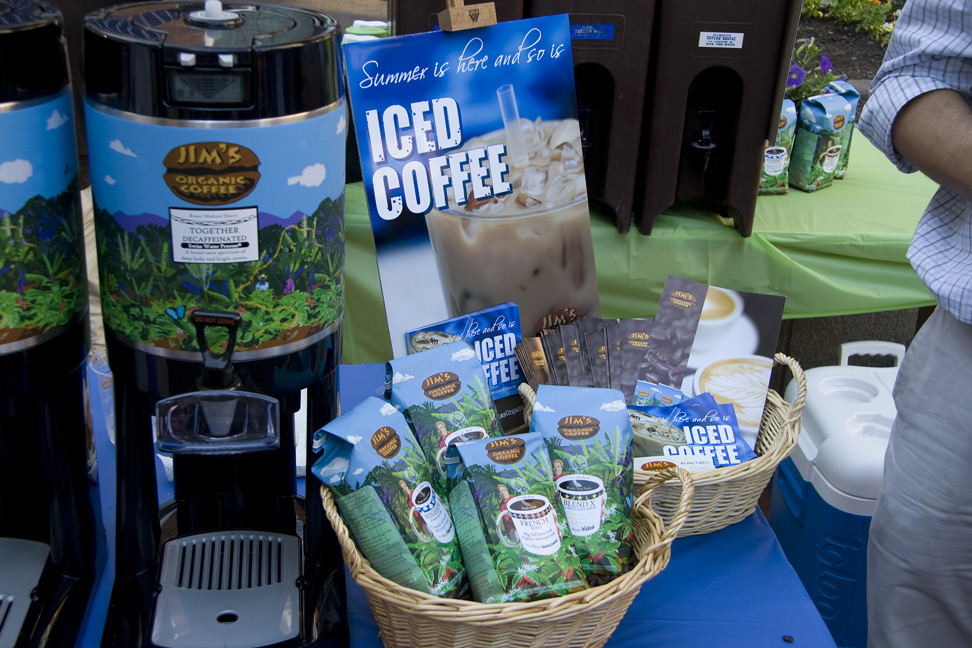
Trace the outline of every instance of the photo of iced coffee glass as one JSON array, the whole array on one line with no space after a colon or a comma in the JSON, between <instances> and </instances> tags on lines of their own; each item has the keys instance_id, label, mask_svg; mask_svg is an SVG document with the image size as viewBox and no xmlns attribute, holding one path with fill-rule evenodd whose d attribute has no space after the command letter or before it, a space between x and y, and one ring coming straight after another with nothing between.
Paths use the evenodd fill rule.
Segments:
<instances>
[{"instance_id":1,"label":"photo of iced coffee glass","mask_svg":"<svg viewBox=\"0 0 972 648\"><path fill-rule=\"evenodd\" d=\"M579 124L576 119L552 120L518 118L511 85L497 91L506 127L469 140L462 149L482 148L498 143L506 143L511 192L479 201L469 195L464 206L451 201L448 210L432 209L425 217L450 317L513 301L519 306L522 336L534 336L542 329L586 315L600 315Z\"/></svg>"}]
</instances>

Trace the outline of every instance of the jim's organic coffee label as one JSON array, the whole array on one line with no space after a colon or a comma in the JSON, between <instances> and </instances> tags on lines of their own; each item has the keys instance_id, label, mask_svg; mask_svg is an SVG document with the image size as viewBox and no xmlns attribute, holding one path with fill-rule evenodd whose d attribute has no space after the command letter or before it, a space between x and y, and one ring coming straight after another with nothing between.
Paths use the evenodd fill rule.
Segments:
<instances>
[{"instance_id":1,"label":"jim's organic coffee label","mask_svg":"<svg viewBox=\"0 0 972 648\"><path fill-rule=\"evenodd\" d=\"M371 442L372 446L381 457L387 459L396 456L401 448L401 439L393 427L385 426L374 433L371 438Z\"/></svg>"},{"instance_id":2,"label":"jim's organic coffee label","mask_svg":"<svg viewBox=\"0 0 972 648\"><path fill-rule=\"evenodd\" d=\"M426 378L422 382L422 389L428 399L439 401L454 397L461 390L462 384L459 378L455 373L449 372L440 372Z\"/></svg>"},{"instance_id":3,"label":"jim's organic coffee label","mask_svg":"<svg viewBox=\"0 0 972 648\"><path fill-rule=\"evenodd\" d=\"M195 331L188 318L195 308L234 310L242 315L234 358L265 357L267 348L282 353L305 347L334 332L344 315L344 211L346 111L343 99L330 106L283 121L260 120L221 123L216 129L211 121L133 120L110 109L89 104L85 113L105 325L136 346L155 355L198 359Z\"/></svg>"},{"instance_id":4,"label":"jim's organic coffee label","mask_svg":"<svg viewBox=\"0 0 972 648\"><path fill-rule=\"evenodd\" d=\"M502 436L502 429L483 366L473 348L467 342L455 342L388 361L386 365L385 397L403 412L433 468L433 484L444 493L448 493L452 485L447 479L446 448L451 444L481 438Z\"/></svg>"},{"instance_id":5,"label":"jim's organic coffee label","mask_svg":"<svg viewBox=\"0 0 972 648\"><path fill-rule=\"evenodd\" d=\"M164 181L174 195L188 202L199 205L225 205L238 201L249 194L255 188L260 177L259 168L260 160L254 152L245 146L235 143L218 141L183 144L172 149L163 160L165 167Z\"/></svg>"},{"instance_id":6,"label":"jim's organic coffee label","mask_svg":"<svg viewBox=\"0 0 972 648\"><path fill-rule=\"evenodd\" d=\"M526 451L524 439L518 437L508 437L486 443L485 447L487 455L491 461L499 464L508 465L516 463L522 460Z\"/></svg>"},{"instance_id":7,"label":"jim's organic coffee label","mask_svg":"<svg viewBox=\"0 0 972 648\"><path fill-rule=\"evenodd\" d=\"M70 89L45 101L25 105L14 103L10 110L0 109L0 208L0 353L12 352L39 344L62 332L66 326L79 322L86 312L88 304L73 106Z\"/></svg>"},{"instance_id":8,"label":"jim's organic coffee label","mask_svg":"<svg viewBox=\"0 0 972 648\"><path fill-rule=\"evenodd\" d=\"M332 491L340 511L363 554L380 574L403 586L444 597L459 597L466 586L466 577L454 524L447 500L431 481L432 469L403 416L392 404L370 396L346 413L324 426L314 436L323 438L322 453L309 471ZM370 436L362 430L375 430Z\"/></svg>"},{"instance_id":9,"label":"jim's organic coffee label","mask_svg":"<svg viewBox=\"0 0 972 648\"><path fill-rule=\"evenodd\" d=\"M560 436L569 440L584 440L589 439L596 435L600 429L600 421L592 416L576 415L571 415L563 418L558 421L557 430Z\"/></svg>"}]
</instances>

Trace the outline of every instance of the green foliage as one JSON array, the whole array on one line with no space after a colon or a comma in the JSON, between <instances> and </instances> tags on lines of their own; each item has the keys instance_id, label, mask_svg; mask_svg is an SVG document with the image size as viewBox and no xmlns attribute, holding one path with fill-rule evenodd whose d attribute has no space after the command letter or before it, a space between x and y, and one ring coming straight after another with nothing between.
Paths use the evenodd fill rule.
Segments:
<instances>
[{"instance_id":1,"label":"green foliage","mask_svg":"<svg viewBox=\"0 0 972 648\"><path fill-rule=\"evenodd\" d=\"M169 229L152 224L138 226L133 234L121 227L115 217L95 205L95 215L103 313L107 325L132 340L173 349L195 350L196 337L188 318L194 308L234 310L242 315L237 349L251 349L274 341L283 342L308 336L337 322L344 304L343 194L336 201L326 197L312 214L291 226L272 225L259 230L260 259L245 263L194 264L173 262ZM264 288L257 284L263 277L271 280ZM42 274L47 275L52 269L45 267ZM216 339L213 347L226 342Z\"/></svg>"},{"instance_id":2,"label":"green foliage","mask_svg":"<svg viewBox=\"0 0 972 648\"><path fill-rule=\"evenodd\" d=\"M15 212L4 214L0 220L0 328L23 329L18 335L23 338L42 333L67 324L83 310L87 301L80 210L77 195L77 179L73 178L62 193L50 199L35 195Z\"/></svg>"},{"instance_id":3,"label":"green foliage","mask_svg":"<svg viewBox=\"0 0 972 648\"><path fill-rule=\"evenodd\" d=\"M896 20L904 4L904 0L804 0L800 14L806 17L829 18L842 23L856 24L859 31L863 31L883 45L887 45Z\"/></svg>"}]
</instances>

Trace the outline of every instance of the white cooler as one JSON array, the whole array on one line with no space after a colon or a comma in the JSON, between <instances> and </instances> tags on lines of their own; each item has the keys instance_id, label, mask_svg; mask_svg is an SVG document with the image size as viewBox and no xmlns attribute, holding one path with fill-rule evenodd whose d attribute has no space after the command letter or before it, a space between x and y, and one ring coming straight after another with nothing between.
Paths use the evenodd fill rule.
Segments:
<instances>
[{"instance_id":1,"label":"white cooler","mask_svg":"<svg viewBox=\"0 0 972 648\"><path fill-rule=\"evenodd\" d=\"M866 644L866 550L870 521L883 480L883 461L896 411L891 394L898 367L877 368L848 365L848 360L855 355L893 355L900 364L906 348L897 343L866 341L841 345L841 365L806 370L807 396L798 443L791 456L782 462L773 479L770 522L789 560L794 567L840 648L863 648ZM791 381L784 394L789 403L796 397L796 383Z\"/></svg>"}]
</instances>

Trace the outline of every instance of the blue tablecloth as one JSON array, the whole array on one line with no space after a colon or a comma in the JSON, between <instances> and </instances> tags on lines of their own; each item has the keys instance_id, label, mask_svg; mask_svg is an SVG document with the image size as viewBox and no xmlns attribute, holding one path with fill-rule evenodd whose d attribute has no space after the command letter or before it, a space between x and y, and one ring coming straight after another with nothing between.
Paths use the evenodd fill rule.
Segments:
<instances>
[{"instance_id":1,"label":"blue tablecloth","mask_svg":"<svg viewBox=\"0 0 972 648\"><path fill-rule=\"evenodd\" d=\"M799 646L806 648L835 648L834 641L762 514L758 511L740 523L711 534L677 539L673 544L671 561L664 571L646 584L608 643L608 648L711 648L747 648ZM101 495L108 544L108 563L96 590L88 620L78 644L86 648L99 646L114 574L113 556L115 499L114 448L107 439L100 403L92 399L96 449L98 453ZM341 366L339 399L345 411L369 395L381 396L384 368L379 364ZM363 591L349 579L348 602L352 648L381 648L376 625ZM171 497L171 485L164 480L160 464L160 501ZM794 638L792 644L785 642L784 635Z\"/></svg>"}]
</instances>

